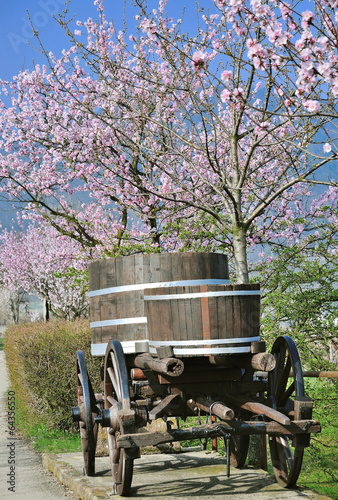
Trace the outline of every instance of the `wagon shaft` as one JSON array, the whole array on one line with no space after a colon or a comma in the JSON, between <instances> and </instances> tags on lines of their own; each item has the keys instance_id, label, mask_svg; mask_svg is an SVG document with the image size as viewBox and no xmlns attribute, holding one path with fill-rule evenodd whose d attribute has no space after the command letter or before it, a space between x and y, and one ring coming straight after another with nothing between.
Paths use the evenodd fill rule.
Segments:
<instances>
[{"instance_id":1,"label":"wagon shaft","mask_svg":"<svg viewBox=\"0 0 338 500\"><path fill-rule=\"evenodd\" d=\"M295 435L299 436L307 435L311 433L319 433L321 429L320 423L315 420L303 420L291 422L289 425L282 425L276 422L257 422L247 421L241 422L237 421L230 424L220 422L210 425L202 425L187 429L169 429L165 431L129 434L120 436L117 441L118 448L129 448L162 444L162 443L205 438L223 437L228 434L241 435L251 435L256 434L263 435L267 434L276 435L286 435L290 436Z\"/></svg>"}]
</instances>

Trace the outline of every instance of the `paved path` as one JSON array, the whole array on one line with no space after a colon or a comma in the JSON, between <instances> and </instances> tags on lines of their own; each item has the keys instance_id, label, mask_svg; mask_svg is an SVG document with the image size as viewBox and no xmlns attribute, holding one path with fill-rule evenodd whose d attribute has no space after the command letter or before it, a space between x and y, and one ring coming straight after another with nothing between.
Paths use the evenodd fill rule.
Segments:
<instances>
[{"instance_id":1,"label":"paved path","mask_svg":"<svg viewBox=\"0 0 338 500\"><path fill-rule=\"evenodd\" d=\"M0 350L0 396L1 400L0 405L0 496L1 500L13 499L24 500L49 500L70 499L75 497L48 472L43 468L40 456L31 449L25 441L17 438L16 432L9 429L8 412L8 401L6 392L8 389L8 380L5 365L5 359L4 352ZM13 461L9 465L8 461ZM10 432L14 433L11 437Z\"/></svg>"},{"instance_id":2,"label":"paved path","mask_svg":"<svg viewBox=\"0 0 338 500\"><path fill-rule=\"evenodd\" d=\"M135 461L131 497L144 500L186 500L192 498L200 500L223 500L227 497L232 500L323 500L329 498L307 490L287 490L280 487L269 474L249 468L239 470L231 469L231 477L227 478L224 458L214 454L208 454L204 452L188 452L190 453L172 454L144 455ZM82 477L83 460L80 454L73 454L64 454L52 457L45 457L46 466L50 466L63 480L78 492L82 492L83 496L86 500L109 499L113 494L112 480L108 457L96 458L96 477Z\"/></svg>"}]
</instances>

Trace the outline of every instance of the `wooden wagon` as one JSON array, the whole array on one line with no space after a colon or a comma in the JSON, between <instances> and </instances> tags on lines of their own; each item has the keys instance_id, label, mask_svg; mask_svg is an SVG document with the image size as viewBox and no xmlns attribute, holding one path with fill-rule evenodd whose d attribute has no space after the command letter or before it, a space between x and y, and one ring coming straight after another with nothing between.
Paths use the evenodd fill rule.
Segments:
<instances>
[{"instance_id":1,"label":"wooden wagon","mask_svg":"<svg viewBox=\"0 0 338 500\"><path fill-rule=\"evenodd\" d=\"M230 285L227 258L222 254L198 253L174 253L169 254L139 255L102 260L92 263L89 270L92 343L92 355L104 357L103 394L94 394L82 351L77 351L77 383L78 405L72 409L73 420L79 422L85 470L88 475L95 475L95 451L99 424L106 428L112 474L117 494L127 496L130 492L134 460L140 457L140 447L195 439L224 438L227 469L244 466L247 455L250 435L268 435L272 465L278 483L284 487L294 487L300 473L304 449L309 445L311 433L320 432L320 424L312 419L312 402L304 393L303 373L297 348L290 337L278 337L270 353L265 352L265 345L259 337L260 295L259 285ZM205 415L210 417L209 422L185 428L175 425L180 419ZM148 424L160 418L166 423L165 430L150 431ZM269 373L267 381L256 375L261 371Z\"/></svg>"}]
</instances>

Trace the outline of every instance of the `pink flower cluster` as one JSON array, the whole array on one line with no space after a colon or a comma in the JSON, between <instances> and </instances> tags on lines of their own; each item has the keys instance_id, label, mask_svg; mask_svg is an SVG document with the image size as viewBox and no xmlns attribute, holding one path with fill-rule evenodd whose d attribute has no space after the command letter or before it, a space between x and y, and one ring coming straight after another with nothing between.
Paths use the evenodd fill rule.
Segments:
<instances>
[{"instance_id":1,"label":"pink flower cluster","mask_svg":"<svg viewBox=\"0 0 338 500\"><path fill-rule=\"evenodd\" d=\"M245 263L235 270L239 279L247 280L246 249L259 243L290 242L303 238L305 228L314 227L319 217L329 217L326 206L333 210L338 199L334 179L323 185L321 197L315 191L316 180L326 163L335 158L334 131L325 128L325 145L319 138L329 116L335 117L334 98L338 90L337 63L332 26L332 7L326 2L315 1L328 32L326 37L317 26L317 14L302 12L283 2L252 0L218 0L211 14L202 13L199 26L193 35L184 32L182 20L173 21L165 12L165 1L153 13L140 12L136 33L115 32L114 24L106 20L102 2L98 3L100 21L88 20L81 24L81 41L73 36L71 45L59 59L50 56L51 67L38 67L22 72L8 85L2 85L12 105L0 104L0 192L25 205L39 223L45 219L61 233L89 250L90 257L162 250L209 249L233 252Z\"/></svg>"}]
</instances>

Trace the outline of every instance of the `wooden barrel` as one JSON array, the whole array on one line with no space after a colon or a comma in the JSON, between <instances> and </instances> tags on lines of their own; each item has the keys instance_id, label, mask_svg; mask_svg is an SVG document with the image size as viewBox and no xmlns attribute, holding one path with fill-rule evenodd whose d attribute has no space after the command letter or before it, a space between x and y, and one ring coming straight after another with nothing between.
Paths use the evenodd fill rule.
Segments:
<instances>
[{"instance_id":1,"label":"wooden barrel","mask_svg":"<svg viewBox=\"0 0 338 500\"><path fill-rule=\"evenodd\" d=\"M229 280L227 257L223 254L207 253L161 253L163 254L137 255L105 259L93 262L89 266L89 282L90 316L92 335L92 355L104 355L107 342L112 339L121 340L125 352L141 352L145 350L144 345L148 340L147 316L145 312L144 289L168 289L172 287L205 286L228 284Z\"/></svg>"},{"instance_id":2,"label":"wooden barrel","mask_svg":"<svg viewBox=\"0 0 338 500\"><path fill-rule=\"evenodd\" d=\"M170 346L174 348L174 355L181 356L211 354L245 353L251 351L251 343L259 341L260 321L260 284L230 284L228 285L176 286L168 288L156 288L146 289L144 293L145 307L147 319L149 340L149 351L154 354L159 347Z\"/></svg>"}]
</instances>

